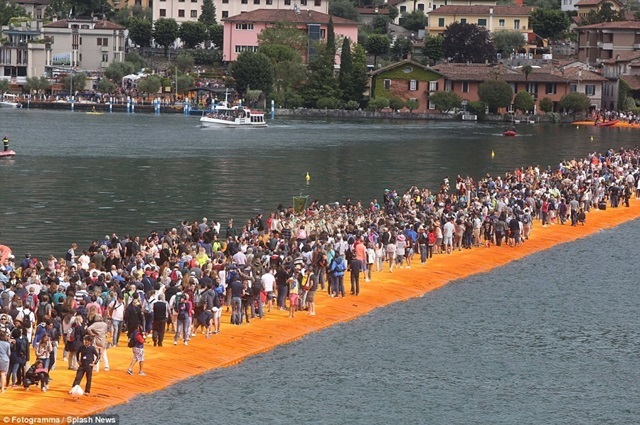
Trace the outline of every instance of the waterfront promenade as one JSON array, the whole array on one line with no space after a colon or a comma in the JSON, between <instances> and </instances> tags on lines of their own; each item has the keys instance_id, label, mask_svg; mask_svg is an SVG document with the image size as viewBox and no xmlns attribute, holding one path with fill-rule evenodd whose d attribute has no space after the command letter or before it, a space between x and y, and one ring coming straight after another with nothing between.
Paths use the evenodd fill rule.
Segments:
<instances>
[{"instance_id":1,"label":"waterfront promenade","mask_svg":"<svg viewBox=\"0 0 640 425\"><path fill-rule=\"evenodd\" d=\"M448 255L436 255L424 265L415 260L412 269L394 269L393 274L386 271L374 274L371 282L362 282L360 297L330 298L320 290L316 296L317 316L312 317L301 312L289 320L287 312L274 310L261 320L252 320L250 325L230 326L228 312L223 315L222 332L207 340L200 334L191 340L189 347L168 345L159 349L148 344L145 348L145 365L146 377L126 375L126 370L131 358L131 352L122 341L120 347L109 349L111 371L94 374L92 395L75 402L67 393L76 372L64 370L64 363L60 362L49 391L45 393L35 390L26 393L23 389L9 390L1 396L3 408L0 416L82 416L100 412L110 406L127 402L138 394L160 390L176 382L207 371L236 364L247 357L269 350L276 346L297 340L309 333L320 330L341 322L352 320L382 306L420 296L453 281L479 273L483 273L529 255L615 226L640 217L640 200L632 199L630 207L593 211L588 214L586 226L554 225L542 228L539 221L535 222L532 237L518 248L506 246L465 250Z\"/></svg>"}]
</instances>

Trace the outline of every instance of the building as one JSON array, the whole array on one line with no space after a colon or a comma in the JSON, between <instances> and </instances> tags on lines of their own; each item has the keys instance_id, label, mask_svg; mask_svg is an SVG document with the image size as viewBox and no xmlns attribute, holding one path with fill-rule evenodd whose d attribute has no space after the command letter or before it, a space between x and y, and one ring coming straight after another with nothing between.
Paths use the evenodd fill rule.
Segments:
<instances>
[{"instance_id":1,"label":"building","mask_svg":"<svg viewBox=\"0 0 640 425\"><path fill-rule=\"evenodd\" d=\"M106 20L88 19L64 19L45 24L42 28L42 36L46 39L50 40L52 49L52 57L48 64L55 66L70 66L89 71L97 71L104 70L110 63L124 61L125 38L124 27Z\"/></svg>"},{"instance_id":2,"label":"building","mask_svg":"<svg viewBox=\"0 0 640 425\"><path fill-rule=\"evenodd\" d=\"M388 4L396 7L399 12L399 16L394 21L395 24L399 24L403 14L406 13L410 13L416 10L422 11L427 15L433 10L446 5L461 6L488 5L496 5L498 0L416 0L418 1L410 0L390 0Z\"/></svg>"},{"instance_id":3,"label":"building","mask_svg":"<svg viewBox=\"0 0 640 425\"><path fill-rule=\"evenodd\" d=\"M528 37L528 34L533 32L529 24L529 16L533 10L533 7L525 6L490 6L486 5L468 6L454 6L447 5L438 8L430 12L427 29L431 35L440 35L445 31L446 27L455 22L464 23L475 24L481 27L485 27L489 32L495 32L503 30L513 30L522 32L524 37Z\"/></svg>"},{"instance_id":4,"label":"building","mask_svg":"<svg viewBox=\"0 0 640 425\"><path fill-rule=\"evenodd\" d=\"M313 42L325 40L330 17L332 17L337 47L342 45L338 41L340 37L347 37L354 41L358 39L358 22L331 16L327 14L313 11L305 11L269 9L261 9L250 12L246 12L223 20L224 30L223 61L235 61L240 53L247 51L256 51L258 47L258 36L263 30L280 22L293 24L302 31L306 33L309 41L309 49L305 55L305 62L309 55L309 50L313 48Z\"/></svg>"},{"instance_id":5,"label":"building","mask_svg":"<svg viewBox=\"0 0 640 425\"><path fill-rule=\"evenodd\" d=\"M559 68L560 74L569 81L569 92L572 93L576 92L584 94L589 97L591 108L596 109L606 108L606 103L603 96L608 79L597 73L590 70L586 64L582 63L574 63L566 67Z\"/></svg>"},{"instance_id":6,"label":"building","mask_svg":"<svg viewBox=\"0 0 640 425\"><path fill-rule=\"evenodd\" d=\"M406 101L412 99L418 101L418 105L417 112L424 112L430 109L435 109L429 101L430 94L442 89L444 81L443 76L429 67L415 62L410 59L407 59L376 70L370 73L370 98L391 98L395 97Z\"/></svg>"},{"instance_id":7,"label":"building","mask_svg":"<svg viewBox=\"0 0 640 425\"><path fill-rule=\"evenodd\" d=\"M603 108L611 110L616 110L623 107L620 103L620 88L621 84L625 84L633 91L640 89L640 51L631 51L618 54L612 59L602 61L603 71L603 75L607 80L603 86Z\"/></svg>"},{"instance_id":8,"label":"building","mask_svg":"<svg viewBox=\"0 0 640 425\"><path fill-rule=\"evenodd\" d=\"M623 4L617 0L579 0L573 4L574 8L568 10L577 10L577 14L578 18L584 18L588 16L591 11L598 12L604 4L608 3L612 11L619 12L623 8Z\"/></svg>"},{"instance_id":9,"label":"building","mask_svg":"<svg viewBox=\"0 0 640 425\"><path fill-rule=\"evenodd\" d=\"M37 20L42 20L44 17L45 11L51 0L16 0L15 4L25 9L26 12L30 15L32 19Z\"/></svg>"},{"instance_id":10,"label":"building","mask_svg":"<svg viewBox=\"0 0 640 425\"><path fill-rule=\"evenodd\" d=\"M613 59L618 55L640 50L640 21L618 21L616 22L608 22L596 24L580 26L575 29L578 34L578 60L586 63L589 65L596 65L603 61Z\"/></svg>"},{"instance_id":11,"label":"building","mask_svg":"<svg viewBox=\"0 0 640 425\"><path fill-rule=\"evenodd\" d=\"M328 0L214 0L214 4L216 8L216 16L219 21L226 18L238 15L244 12L249 12L260 9L289 10L296 10L319 12L328 14ZM202 0L153 0L152 5L152 15L154 21L160 18L173 18L179 23L187 21L197 20L201 12Z\"/></svg>"},{"instance_id":12,"label":"building","mask_svg":"<svg viewBox=\"0 0 640 425\"><path fill-rule=\"evenodd\" d=\"M126 8L132 8L138 6L144 8L152 8L154 0L109 0L109 2L113 7L114 9L118 10Z\"/></svg>"},{"instance_id":13,"label":"building","mask_svg":"<svg viewBox=\"0 0 640 425\"><path fill-rule=\"evenodd\" d=\"M27 21L17 25L8 25L2 27L2 37L5 41L0 46L0 79L9 80L13 91L20 91L20 86L23 86L26 82L27 77L41 76L45 74L45 69L47 58L51 56L51 46L41 39L41 21Z\"/></svg>"}]
</instances>

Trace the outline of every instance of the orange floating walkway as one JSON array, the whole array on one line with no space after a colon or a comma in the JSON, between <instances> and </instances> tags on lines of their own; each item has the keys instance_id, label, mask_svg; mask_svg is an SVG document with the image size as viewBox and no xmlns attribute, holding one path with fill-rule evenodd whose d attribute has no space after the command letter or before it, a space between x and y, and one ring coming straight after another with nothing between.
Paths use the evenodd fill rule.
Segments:
<instances>
[{"instance_id":1,"label":"orange floating walkway","mask_svg":"<svg viewBox=\"0 0 640 425\"><path fill-rule=\"evenodd\" d=\"M256 319L241 326L230 326L228 312L223 315L222 332L207 339L201 334L191 340L189 346L173 345L173 334L167 334L164 347L145 346L145 369L147 376L130 376L125 373L132 356L131 350L126 347L126 336L120 346L109 350L110 371L94 373L92 395L74 402L68 394L75 372L66 370L66 362L61 361L61 350L57 369L52 373L53 381L45 394L34 388L27 393L22 389L8 389L6 393L0 395L1 417L47 416L51 417L84 416L100 412L109 407L127 402L137 395L157 391L177 382L210 370L237 364L246 358L298 339L308 334L331 326L337 323L352 320L382 306L420 296L452 281L488 271L537 252L590 235L640 217L640 201L632 199L631 206L588 213L586 226L551 225L543 229L536 220L531 238L516 249L506 246L465 250L449 255L436 255L424 265L419 264L418 255L414 256L413 268L374 273L372 282L361 281L361 293L359 297L329 298L323 290L316 294L317 316L312 317L299 311L293 319L288 318L288 312L273 310L262 319ZM350 283L345 279L347 290Z\"/></svg>"},{"instance_id":2,"label":"orange floating walkway","mask_svg":"<svg viewBox=\"0 0 640 425\"><path fill-rule=\"evenodd\" d=\"M627 128L640 129L640 124L634 124L622 121L619 121L614 124L610 125L600 125L596 126L593 121L575 121L570 124L575 125L579 125L595 127L604 128Z\"/></svg>"}]
</instances>

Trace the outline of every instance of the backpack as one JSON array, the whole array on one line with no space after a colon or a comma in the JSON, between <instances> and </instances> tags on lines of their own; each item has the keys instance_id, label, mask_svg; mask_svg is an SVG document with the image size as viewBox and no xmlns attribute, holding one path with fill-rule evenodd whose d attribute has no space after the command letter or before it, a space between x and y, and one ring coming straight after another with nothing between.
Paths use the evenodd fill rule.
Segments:
<instances>
[{"instance_id":1,"label":"backpack","mask_svg":"<svg viewBox=\"0 0 640 425\"><path fill-rule=\"evenodd\" d=\"M179 319L177 320L184 320L187 318L186 307L187 307L185 302L184 304L180 304L178 308L177 307L178 314L177 318Z\"/></svg>"},{"instance_id":2,"label":"backpack","mask_svg":"<svg viewBox=\"0 0 640 425\"><path fill-rule=\"evenodd\" d=\"M23 325L25 329L27 329L31 328L32 324L31 319L31 312L28 308L24 308L26 309L23 309Z\"/></svg>"},{"instance_id":3,"label":"backpack","mask_svg":"<svg viewBox=\"0 0 640 425\"><path fill-rule=\"evenodd\" d=\"M136 338L137 332L134 332L131 336L128 341L128 347L130 348L134 348L136 345Z\"/></svg>"},{"instance_id":4,"label":"backpack","mask_svg":"<svg viewBox=\"0 0 640 425\"><path fill-rule=\"evenodd\" d=\"M176 294L174 302L174 306L173 306L175 311L179 311L181 300L182 302L183 297L184 297L182 293L178 293L180 294Z\"/></svg>"},{"instance_id":5,"label":"backpack","mask_svg":"<svg viewBox=\"0 0 640 425\"><path fill-rule=\"evenodd\" d=\"M169 276L171 281L174 282L176 282L180 280L180 278L177 270L173 269L175 270L172 270Z\"/></svg>"},{"instance_id":6,"label":"backpack","mask_svg":"<svg viewBox=\"0 0 640 425\"><path fill-rule=\"evenodd\" d=\"M202 307L204 304L203 298L202 294L203 294L202 290L198 291L197 290L194 294L194 305L197 307Z\"/></svg>"},{"instance_id":7,"label":"backpack","mask_svg":"<svg viewBox=\"0 0 640 425\"><path fill-rule=\"evenodd\" d=\"M337 272L344 272L346 269L346 262L343 260L339 261L341 262L336 261L334 270Z\"/></svg>"},{"instance_id":8,"label":"backpack","mask_svg":"<svg viewBox=\"0 0 640 425\"><path fill-rule=\"evenodd\" d=\"M72 343L75 341L75 331L73 326L67 330L66 339L66 341Z\"/></svg>"},{"instance_id":9,"label":"backpack","mask_svg":"<svg viewBox=\"0 0 640 425\"><path fill-rule=\"evenodd\" d=\"M32 307L35 306L34 300L35 302L35 298L34 294L30 293L29 293L25 299L25 305L27 305L27 304Z\"/></svg>"},{"instance_id":10,"label":"backpack","mask_svg":"<svg viewBox=\"0 0 640 425\"><path fill-rule=\"evenodd\" d=\"M522 222L523 224L527 224L531 222L530 221L531 218L529 214L525 214L522 218Z\"/></svg>"},{"instance_id":11,"label":"backpack","mask_svg":"<svg viewBox=\"0 0 640 425\"><path fill-rule=\"evenodd\" d=\"M49 305L49 303L47 302L41 302L38 307L37 312L37 317L38 321L42 321L46 315L47 313L47 308Z\"/></svg>"}]
</instances>

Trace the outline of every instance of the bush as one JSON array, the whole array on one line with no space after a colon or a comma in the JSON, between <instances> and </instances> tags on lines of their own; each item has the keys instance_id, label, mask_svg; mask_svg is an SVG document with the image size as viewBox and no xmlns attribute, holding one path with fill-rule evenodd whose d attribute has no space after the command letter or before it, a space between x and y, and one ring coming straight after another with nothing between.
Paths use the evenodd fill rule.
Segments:
<instances>
[{"instance_id":1,"label":"bush","mask_svg":"<svg viewBox=\"0 0 640 425\"><path fill-rule=\"evenodd\" d=\"M331 98L320 98L316 103L316 107L319 109L339 109L341 106L341 102L339 99Z\"/></svg>"},{"instance_id":2,"label":"bush","mask_svg":"<svg viewBox=\"0 0 640 425\"><path fill-rule=\"evenodd\" d=\"M389 107L389 99L385 98L374 98L376 99L371 99L368 104L367 109L371 111L379 111L382 109Z\"/></svg>"},{"instance_id":3,"label":"bush","mask_svg":"<svg viewBox=\"0 0 640 425\"><path fill-rule=\"evenodd\" d=\"M351 100L347 102L345 106L345 109L350 110L357 110L360 106L359 102L352 100Z\"/></svg>"},{"instance_id":4,"label":"bush","mask_svg":"<svg viewBox=\"0 0 640 425\"><path fill-rule=\"evenodd\" d=\"M193 49L191 49L187 52L193 57L194 64L199 65L213 65L220 61L222 56L220 50Z\"/></svg>"},{"instance_id":5,"label":"bush","mask_svg":"<svg viewBox=\"0 0 640 425\"><path fill-rule=\"evenodd\" d=\"M416 99L410 99L405 102L405 106L412 112L414 110L418 109L419 105L419 101Z\"/></svg>"},{"instance_id":6,"label":"bush","mask_svg":"<svg viewBox=\"0 0 640 425\"><path fill-rule=\"evenodd\" d=\"M293 94L295 95L290 95L286 96L285 103L285 107L292 109L298 108L302 107L304 103L304 99L301 95Z\"/></svg>"},{"instance_id":7,"label":"bush","mask_svg":"<svg viewBox=\"0 0 640 425\"><path fill-rule=\"evenodd\" d=\"M550 98L546 97L542 99L541 98L539 105L540 110L546 113L552 112L553 108L553 103Z\"/></svg>"},{"instance_id":8,"label":"bush","mask_svg":"<svg viewBox=\"0 0 640 425\"><path fill-rule=\"evenodd\" d=\"M486 114L486 106L484 102L480 101L470 101L472 102L468 102L467 106L471 114L477 115L479 121L483 120L485 118Z\"/></svg>"},{"instance_id":9,"label":"bush","mask_svg":"<svg viewBox=\"0 0 640 425\"><path fill-rule=\"evenodd\" d=\"M403 108L405 104L403 100L399 98L395 97L392 97L389 101L389 106L394 112Z\"/></svg>"}]
</instances>

